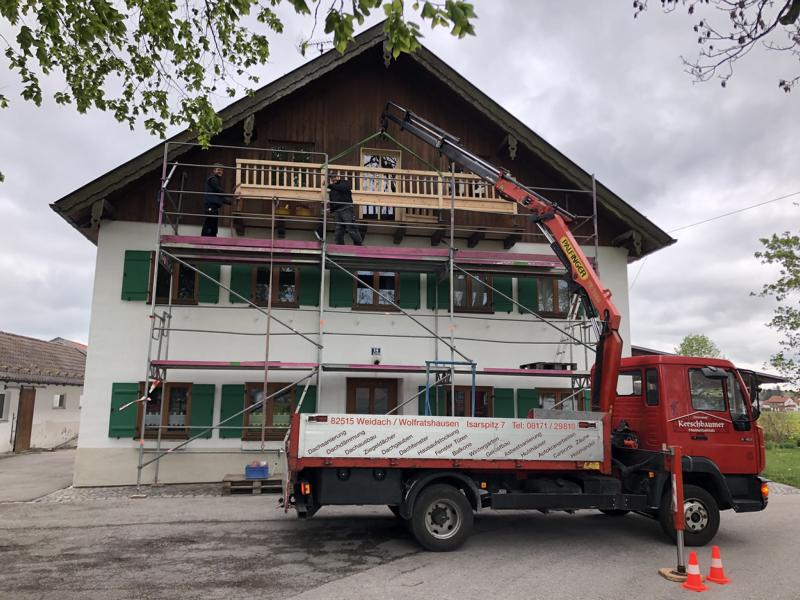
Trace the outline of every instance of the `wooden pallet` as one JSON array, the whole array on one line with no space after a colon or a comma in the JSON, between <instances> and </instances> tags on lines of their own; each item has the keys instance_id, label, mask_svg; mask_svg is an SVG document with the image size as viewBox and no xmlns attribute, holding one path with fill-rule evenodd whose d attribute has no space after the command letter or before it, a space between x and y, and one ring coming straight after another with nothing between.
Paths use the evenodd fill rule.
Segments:
<instances>
[{"instance_id":1,"label":"wooden pallet","mask_svg":"<svg viewBox=\"0 0 800 600\"><path fill-rule=\"evenodd\" d=\"M282 479L248 479L241 475L226 475L223 479L223 495L242 494L252 494L273 493L278 494L282 493Z\"/></svg>"}]
</instances>

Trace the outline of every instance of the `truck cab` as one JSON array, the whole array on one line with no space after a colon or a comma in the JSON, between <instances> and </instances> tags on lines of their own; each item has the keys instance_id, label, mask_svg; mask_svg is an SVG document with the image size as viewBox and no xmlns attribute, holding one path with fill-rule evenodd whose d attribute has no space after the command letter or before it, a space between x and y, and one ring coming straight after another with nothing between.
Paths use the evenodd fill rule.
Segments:
<instances>
[{"instance_id":1,"label":"truck cab","mask_svg":"<svg viewBox=\"0 0 800 600\"><path fill-rule=\"evenodd\" d=\"M763 432L757 423L758 409L752 405L750 393L739 371L727 360L666 355L623 358L620 365L616 398L611 417L613 436L613 456L620 464L630 466L648 452L658 452L665 446L681 446L683 453L684 480L690 490L701 490L711 496L720 510L731 509L737 512L762 511L767 501L759 474L765 467L765 449ZM668 486L656 478L647 487L653 505L660 502L658 497ZM717 508L695 499L701 504L700 512L707 517ZM687 519L687 533L692 533L691 525ZM692 502L691 494L687 494L687 504Z\"/></svg>"}]
</instances>

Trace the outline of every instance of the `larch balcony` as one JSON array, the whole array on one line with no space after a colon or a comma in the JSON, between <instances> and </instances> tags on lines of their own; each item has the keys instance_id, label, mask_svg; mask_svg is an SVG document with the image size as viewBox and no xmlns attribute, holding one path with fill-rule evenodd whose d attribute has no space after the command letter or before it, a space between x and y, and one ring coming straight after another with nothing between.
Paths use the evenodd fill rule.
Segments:
<instances>
[{"instance_id":1,"label":"larch balcony","mask_svg":"<svg viewBox=\"0 0 800 600\"><path fill-rule=\"evenodd\" d=\"M475 175L467 173L455 173L454 181L449 173L388 168L378 168L333 164L325 166L321 163L290 162L249 159L236 159L236 192L238 197L233 209L233 216L246 219L249 215L271 213L266 204L278 198L277 215L312 218L319 215L329 177L338 175L349 180L352 188L353 201L357 208L357 218L366 221L391 221L401 223L438 223L440 210L450 208L453 193L455 208L459 210L506 215L517 215L517 205L499 197L494 188Z\"/></svg>"}]
</instances>

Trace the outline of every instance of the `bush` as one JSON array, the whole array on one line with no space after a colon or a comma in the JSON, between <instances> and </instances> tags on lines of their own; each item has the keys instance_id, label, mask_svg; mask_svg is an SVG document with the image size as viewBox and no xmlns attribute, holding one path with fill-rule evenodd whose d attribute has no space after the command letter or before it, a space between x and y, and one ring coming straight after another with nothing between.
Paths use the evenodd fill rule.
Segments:
<instances>
[{"instance_id":1,"label":"bush","mask_svg":"<svg viewBox=\"0 0 800 600\"><path fill-rule=\"evenodd\" d=\"M778 447L782 449L792 449L798 446L797 445L796 443L788 442L784 442L779 444L778 443Z\"/></svg>"},{"instance_id":2,"label":"bush","mask_svg":"<svg viewBox=\"0 0 800 600\"><path fill-rule=\"evenodd\" d=\"M791 413L775 412L764 412L759 419L759 423L764 432L766 441L779 444L791 441L795 434L795 421L794 417Z\"/></svg>"},{"instance_id":3,"label":"bush","mask_svg":"<svg viewBox=\"0 0 800 600\"><path fill-rule=\"evenodd\" d=\"M795 440L796 442L796 444L799 448L800 446L800 437L799 437Z\"/></svg>"}]
</instances>

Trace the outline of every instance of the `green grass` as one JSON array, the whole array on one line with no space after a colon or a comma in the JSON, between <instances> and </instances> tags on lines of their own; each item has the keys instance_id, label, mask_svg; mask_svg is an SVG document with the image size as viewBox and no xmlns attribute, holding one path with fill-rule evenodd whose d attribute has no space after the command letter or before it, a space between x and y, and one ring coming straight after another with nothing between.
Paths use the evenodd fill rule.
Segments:
<instances>
[{"instance_id":1,"label":"green grass","mask_svg":"<svg viewBox=\"0 0 800 600\"><path fill-rule=\"evenodd\" d=\"M788 484L796 487L800 487L800 447L783 449L779 448L766 451L766 468L764 471L764 476L777 482Z\"/></svg>"}]
</instances>

